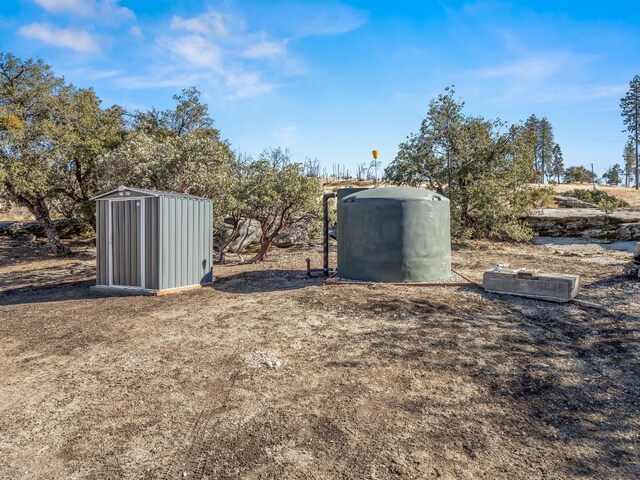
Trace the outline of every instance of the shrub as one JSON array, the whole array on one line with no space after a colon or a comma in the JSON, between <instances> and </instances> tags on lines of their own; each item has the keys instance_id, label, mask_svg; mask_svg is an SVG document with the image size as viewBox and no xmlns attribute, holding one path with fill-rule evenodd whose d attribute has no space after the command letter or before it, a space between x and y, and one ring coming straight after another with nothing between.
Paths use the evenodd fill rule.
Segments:
<instances>
[{"instance_id":1,"label":"shrub","mask_svg":"<svg viewBox=\"0 0 640 480\"><path fill-rule=\"evenodd\" d=\"M628 208L629 204L622 200L618 199L614 196L608 194L602 190L580 189L574 189L564 193L564 195L582 200L588 202L593 203L600 208L600 205L603 201L609 205L616 205L616 208Z\"/></svg>"}]
</instances>

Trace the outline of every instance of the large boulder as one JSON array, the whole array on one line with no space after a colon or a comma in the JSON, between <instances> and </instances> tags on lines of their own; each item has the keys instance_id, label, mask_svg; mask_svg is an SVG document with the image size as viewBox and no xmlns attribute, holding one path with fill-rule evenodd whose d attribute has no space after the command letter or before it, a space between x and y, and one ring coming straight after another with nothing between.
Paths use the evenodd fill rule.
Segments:
<instances>
[{"instance_id":1,"label":"large boulder","mask_svg":"<svg viewBox=\"0 0 640 480\"><path fill-rule=\"evenodd\" d=\"M301 224L294 224L294 225L286 227L281 234L276 237L273 242L273 245L280 248L289 248L296 245L303 243L305 236L305 225Z\"/></svg>"},{"instance_id":2,"label":"large boulder","mask_svg":"<svg viewBox=\"0 0 640 480\"><path fill-rule=\"evenodd\" d=\"M0 235L5 235L13 237L29 237L33 235L37 237L46 237L44 228L40 222L0 222ZM75 219L63 219L59 220L54 220L53 223L57 230L61 239L66 239L91 232L91 227L83 221Z\"/></svg>"},{"instance_id":3,"label":"large boulder","mask_svg":"<svg viewBox=\"0 0 640 480\"><path fill-rule=\"evenodd\" d=\"M280 248L288 248L305 243L308 239L308 231L312 228L313 218L304 218L291 225L286 227L281 234L274 239L274 245Z\"/></svg>"},{"instance_id":4,"label":"large boulder","mask_svg":"<svg viewBox=\"0 0 640 480\"><path fill-rule=\"evenodd\" d=\"M243 253L252 245L260 243L261 231L258 222L254 220L249 220L240 227L239 237L231 242L228 247L228 251L232 253ZM228 241L232 233L232 218L226 218L222 229L215 234L214 243L218 249Z\"/></svg>"},{"instance_id":5,"label":"large boulder","mask_svg":"<svg viewBox=\"0 0 640 480\"><path fill-rule=\"evenodd\" d=\"M622 210L609 214L594 208L564 208L560 209L541 209L535 211L524 219L537 235L553 237L579 237L609 240L619 240L623 241L640 240L640 211L630 210Z\"/></svg>"},{"instance_id":6,"label":"large boulder","mask_svg":"<svg viewBox=\"0 0 640 480\"><path fill-rule=\"evenodd\" d=\"M261 229L259 223L253 219L241 225L239 237L230 243L227 250L232 253L244 253L252 246L260 243L261 235ZM306 237L306 231L310 225L310 220L306 220L286 227L273 241L273 245L280 248L288 248L303 243ZM229 218L225 220L223 229L216 233L214 240L215 244L218 248L228 240L232 232L232 220Z\"/></svg>"}]
</instances>

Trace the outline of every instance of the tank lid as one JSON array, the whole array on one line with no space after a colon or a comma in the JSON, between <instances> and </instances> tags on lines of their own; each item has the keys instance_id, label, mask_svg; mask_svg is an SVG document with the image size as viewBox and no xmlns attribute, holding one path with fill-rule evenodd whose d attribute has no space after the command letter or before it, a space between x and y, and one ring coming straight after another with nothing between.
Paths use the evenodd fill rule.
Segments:
<instances>
[{"instance_id":1,"label":"tank lid","mask_svg":"<svg viewBox=\"0 0 640 480\"><path fill-rule=\"evenodd\" d=\"M349 200L353 201L361 199L383 199L407 201L407 200L436 201L440 200L449 201L446 197L430 190L412 187L378 187L354 193L343 198L343 202Z\"/></svg>"}]
</instances>

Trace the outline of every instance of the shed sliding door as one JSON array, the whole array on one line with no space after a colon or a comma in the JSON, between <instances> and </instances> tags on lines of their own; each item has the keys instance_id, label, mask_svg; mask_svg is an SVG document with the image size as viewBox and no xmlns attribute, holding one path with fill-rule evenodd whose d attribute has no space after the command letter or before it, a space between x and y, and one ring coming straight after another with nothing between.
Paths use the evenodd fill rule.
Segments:
<instances>
[{"instance_id":1,"label":"shed sliding door","mask_svg":"<svg viewBox=\"0 0 640 480\"><path fill-rule=\"evenodd\" d=\"M141 272L142 268L141 245L141 200L127 200L125 201L111 201L111 284L115 286L121 286L142 287Z\"/></svg>"}]
</instances>

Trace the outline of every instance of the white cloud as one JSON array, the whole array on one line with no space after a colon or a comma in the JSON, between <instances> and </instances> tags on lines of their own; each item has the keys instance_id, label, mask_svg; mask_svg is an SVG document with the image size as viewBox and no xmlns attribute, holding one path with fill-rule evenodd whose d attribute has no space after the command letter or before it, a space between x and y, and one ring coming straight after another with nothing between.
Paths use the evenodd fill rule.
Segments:
<instances>
[{"instance_id":1,"label":"white cloud","mask_svg":"<svg viewBox=\"0 0 640 480\"><path fill-rule=\"evenodd\" d=\"M182 37L161 40L160 45L170 51L176 56L194 66L217 70L221 69L222 54L221 49L201 36L197 35L190 35Z\"/></svg>"},{"instance_id":2,"label":"white cloud","mask_svg":"<svg viewBox=\"0 0 640 480\"><path fill-rule=\"evenodd\" d=\"M274 58L284 56L286 53L286 48L287 40L281 40L279 41L263 41L250 45L244 52L244 56L248 58Z\"/></svg>"},{"instance_id":3,"label":"white cloud","mask_svg":"<svg viewBox=\"0 0 640 480\"><path fill-rule=\"evenodd\" d=\"M122 73L118 70L93 70L86 68L81 68L74 70L66 71L64 76L71 76L75 78L81 78L84 80L100 80L116 78Z\"/></svg>"},{"instance_id":4,"label":"white cloud","mask_svg":"<svg viewBox=\"0 0 640 480\"><path fill-rule=\"evenodd\" d=\"M525 100L531 103L554 103L574 101L584 102L604 98L620 98L629 86L625 84L566 84L551 88L543 88L536 90L525 92L507 91L504 96L504 100L511 101L515 99Z\"/></svg>"},{"instance_id":5,"label":"white cloud","mask_svg":"<svg viewBox=\"0 0 640 480\"><path fill-rule=\"evenodd\" d=\"M143 37L143 33L141 29L138 25L134 25L129 29L129 33L133 36L137 38L141 38Z\"/></svg>"},{"instance_id":6,"label":"white cloud","mask_svg":"<svg viewBox=\"0 0 640 480\"><path fill-rule=\"evenodd\" d=\"M525 81L536 81L548 78L570 65L575 63L576 59L565 54L554 54L550 55L531 56L519 59L499 66L489 67L476 72L480 77L487 78L510 77Z\"/></svg>"},{"instance_id":7,"label":"white cloud","mask_svg":"<svg viewBox=\"0 0 640 480\"><path fill-rule=\"evenodd\" d=\"M119 0L103 0L98 3L96 10L97 16L96 18L106 23L117 23L135 20L136 17L134 12L130 9L119 5Z\"/></svg>"},{"instance_id":8,"label":"white cloud","mask_svg":"<svg viewBox=\"0 0 640 480\"><path fill-rule=\"evenodd\" d=\"M33 0L39 5L47 11L56 14L70 14L75 16L88 17L96 17L96 19L105 23L116 23L135 19L135 15L133 11L128 8L119 5L119 0Z\"/></svg>"},{"instance_id":9,"label":"white cloud","mask_svg":"<svg viewBox=\"0 0 640 480\"><path fill-rule=\"evenodd\" d=\"M358 29L367 21L367 12L343 4L331 2L320 2L318 3L295 4L286 6L288 11L285 16L292 24L295 36L301 37L306 36L339 35Z\"/></svg>"},{"instance_id":10,"label":"white cloud","mask_svg":"<svg viewBox=\"0 0 640 480\"><path fill-rule=\"evenodd\" d=\"M79 52L87 53L98 52L100 49L97 39L86 31L74 29L65 29L56 27L50 24L42 23L33 23L21 27L18 32L25 37L41 41L50 45L58 47L69 48Z\"/></svg>"},{"instance_id":11,"label":"white cloud","mask_svg":"<svg viewBox=\"0 0 640 480\"><path fill-rule=\"evenodd\" d=\"M70 13L82 16L92 16L95 10L95 2L92 0L33 0L39 5L46 10L53 13Z\"/></svg>"},{"instance_id":12,"label":"white cloud","mask_svg":"<svg viewBox=\"0 0 640 480\"><path fill-rule=\"evenodd\" d=\"M228 33L222 15L218 12L211 10L207 12L191 18L183 18L179 16L173 16L170 22L170 28L173 30L182 30L205 35L224 36Z\"/></svg>"},{"instance_id":13,"label":"white cloud","mask_svg":"<svg viewBox=\"0 0 640 480\"><path fill-rule=\"evenodd\" d=\"M263 81L261 74L255 71L243 72L245 71L238 71L234 72L226 72L225 77L225 84L230 89L230 93L225 97L229 100L234 100L244 98L259 96L273 91L278 85Z\"/></svg>"},{"instance_id":14,"label":"white cloud","mask_svg":"<svg viewBox=\"0 0 640 480\"><path fill-rule=\"evenodd\" d=\"M267 94L282 86L281 78L303 74L307 71L302 59L290 51L291 42L306 36L339 34L359 27L365 20L363 12L341 4L319 2L303 6L297 4L279 3L258 5L242 15L226 2L223 10L209 9L190 17L174 15L156 37L154 42L145 42L155 47L151 56L153 62L148 67L148 74L118 78L118 83L127 88L149 88L167 86L207 85L220 99L229 100L242 99ZM142 33L136 26L129 30L131 35L140 37ZM148 28L144 33L148 38L152 32ZM253 27L253 21L259 22L259 27Z\"/></svg>"}]
</instances>

